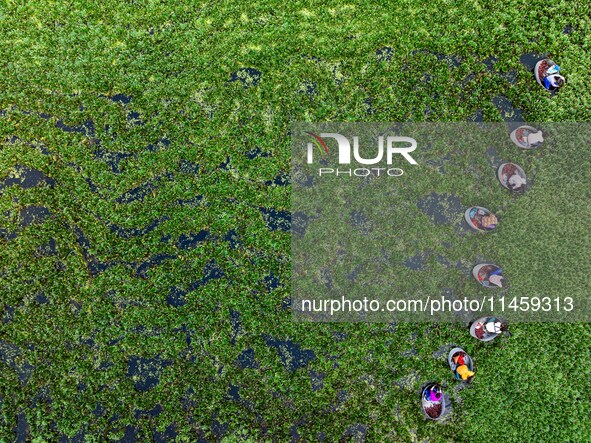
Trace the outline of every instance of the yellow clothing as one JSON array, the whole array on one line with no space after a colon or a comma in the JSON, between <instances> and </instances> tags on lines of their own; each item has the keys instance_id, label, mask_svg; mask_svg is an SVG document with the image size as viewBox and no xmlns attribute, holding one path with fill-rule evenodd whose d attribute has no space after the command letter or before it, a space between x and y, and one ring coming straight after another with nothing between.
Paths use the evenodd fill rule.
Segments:
<instances>
[{"instance_id":1,"label":"yellow clothing","mask_svg":"<svg viewBox=\"0 0 591 443\"><path fill-rule=\"evenodd\" d=\"M457 367L456 370L460 375L463 381L464 380L465 381L472 376L475 375L475 372L469 370L467 366L465 364Z\"/></svg>"}]
</instances>

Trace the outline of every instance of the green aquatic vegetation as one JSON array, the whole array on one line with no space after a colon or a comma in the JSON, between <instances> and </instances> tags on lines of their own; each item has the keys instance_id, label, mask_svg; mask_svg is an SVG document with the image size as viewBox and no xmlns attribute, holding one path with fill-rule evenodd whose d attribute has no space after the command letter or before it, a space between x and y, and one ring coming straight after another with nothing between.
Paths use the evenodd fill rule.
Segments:
<instances>
[{"instance_id":1,"label":"green aquatic vegetation","mask_svg":"<svg viewBox=\"0 0 591 443\"><path fill-rule=\"evenodd\" d=\"M472 118L498 122L517 114L498 110L498 103L519 110L528 121L589 121L589 7L581 2L434 2L426 4L408 0L379 7L364 0L351 2L218 2L214 4L139 2L100 3L2 2L0 14L0 189L0 441L57 441L63 436L73 441L224 441L431 441L527 441L584 441L588 434L590 401L585 392L591 373L588 324L514 324L512 337L487 344L471 342L464 324L305 324L293 322L289 308L290 236L280 220L290 208L290 184L282 178L290 171L290 127L292 121L465 121ZM399 220L412 240L401 244L400 256L409 259L429 250L423 270L403 269L407 288L431 288L427 272L446 272L436 255L462 270L483 254L501 263L512 284L569 294L585 269L590 216L587 198L591 157L584 145L565 158L545 149L523 153L508 143L474 161L450 150L450 163L430 165L430 172L400 191L410 208ZM482 204L503 217L497 231L485 237L459 238L449 226L433 225L433 235L424 236L410 215L429 219L415 204L432 193L457 196L463 205ZM557 95L547 95L520 62L521 54L548 53L562 66L569 83ZM508 197L489 172L493 155L526 165L536 179L530 192L518 198ZM428 381L445 381L455 403L449 423L426 423L419 410L419 388ZM469 389L456 389L443 353L452 344L462 345L475 360L479 375ZM481 291L471 279L453 280L466 294ZM498 60L489 69L484 62L493 55Z\"/></svg>"}]
</instances>

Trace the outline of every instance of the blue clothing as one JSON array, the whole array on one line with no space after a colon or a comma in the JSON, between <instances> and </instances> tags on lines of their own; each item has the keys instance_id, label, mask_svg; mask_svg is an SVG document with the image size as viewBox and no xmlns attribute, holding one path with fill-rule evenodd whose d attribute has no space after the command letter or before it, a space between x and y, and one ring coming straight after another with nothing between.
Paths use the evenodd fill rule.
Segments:
<instances>
[{"instance_id":1,"label":"blue clothing","mask_svg":"<svg viewBox=\"0 0 591 443\"><path fill-rule=\"evenodd\" d=\"M544 87L549 90L556 89L560 87L560 85L559 81L564 81L563 77L557 74L553 74L551 75L547 75L543 80Z\"/></svg>"},{"instance_id":2,"label":"blue clothing","mask_svg":"<svg viewBox=\"0 0 591 443\"><path fill-rule=\"evenodd\" d=\"M545 87L545 88L549 90L555 87L550 80L550 77L546 77L543 79L543 83Z\"/></svg>"}]
</instances>

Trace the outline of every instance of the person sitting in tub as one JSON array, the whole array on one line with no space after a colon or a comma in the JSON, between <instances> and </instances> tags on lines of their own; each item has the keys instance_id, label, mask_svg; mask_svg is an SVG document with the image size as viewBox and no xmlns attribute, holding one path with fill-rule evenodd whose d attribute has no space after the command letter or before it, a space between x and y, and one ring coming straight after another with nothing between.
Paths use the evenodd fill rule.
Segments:
<instances>
[{"instance_id":1,"label":"person sitting in tub","mask_svg":"<svg viewBox=\"0 0 591 443\"><path fill-rule=\"evenodd\" d=\"M508 331L508 325L507 323L503 323L497 319L495 319L495 320L487 322L484 326L485 331L489 333L500 334L500 333Z\"/></svg>"},{"instance_id":2,"label":"person sitting in tub","mask_svg":"<svg viewBox=\"0 0 591 443\"><path fill-rule=\"evenodd\" d=\"M517 190L527 183L526 179L519 175L516 170L515 174L510 177L507 181L508 187L512 190Z\"/></svg>"},{"instance_id":3,"label":"person sitting in tub","mask_svg":"<svg viewBox=\"0 0 591 443\"><path fill-rule=\"evenodd\" d=\"M531 147L536 147L541 145L544 141L543 134L541 130L536 131L538 132L527 132L527 135L524 135L521 141L523 145Z\"/></svg>"},{"instance_id":4,"label":"person sitting in tub","mask_svg":"<svg viewBox=\"0 0 591 443\"><path fill-rule=\"evenodd\" d=\"M463 381L472 381L473 377L475 376L475 372L469 370L468 366L465 363L464 355L460 353L453 357L453 362L457 365L455 370L460 376Z\"/></svg>"},{"instance_id":5,"label":"person sitting in tub","mask_svg":"<svg viewBox=\"0 0 591 443\"><path fill-rule=\"evenodd\" d=\"M442 395L441 391L437 385L435 385L429 389L428 388L425 392L425 399L432 402L437 402L441 401L442 397Z\"/></svg>"},{"instance_id":6,"label":"person sitting in tub","mask_svg":"<svg viewBox=\"0 0 591 443\"><path fill-rule=\"evenodd\" d=\"M560 88L565 82L565 78L562 76L558 74L552 74L547 76L543 79L543 83L546 89L550 90L554 90Z\"/></svg>"}]
</instances>

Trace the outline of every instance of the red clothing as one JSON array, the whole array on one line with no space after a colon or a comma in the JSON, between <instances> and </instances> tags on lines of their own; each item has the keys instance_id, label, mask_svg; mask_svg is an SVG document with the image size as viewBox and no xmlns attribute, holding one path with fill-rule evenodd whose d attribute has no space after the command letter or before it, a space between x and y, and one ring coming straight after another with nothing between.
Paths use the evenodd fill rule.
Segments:
<instances>
[{"instance_id":1,"label":"red clothing","mask_svg":"<svg viewBox=\"0 0 591 443\"><path fill-rule=\"evenodd\" d=\"M453 358L455 363L459 366L459 365L463 365L465 364L465 360L463 355L460 355Z\"/></svg>"}]
</instances>

